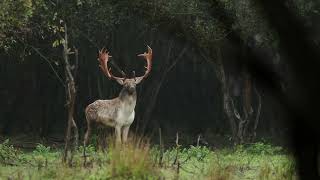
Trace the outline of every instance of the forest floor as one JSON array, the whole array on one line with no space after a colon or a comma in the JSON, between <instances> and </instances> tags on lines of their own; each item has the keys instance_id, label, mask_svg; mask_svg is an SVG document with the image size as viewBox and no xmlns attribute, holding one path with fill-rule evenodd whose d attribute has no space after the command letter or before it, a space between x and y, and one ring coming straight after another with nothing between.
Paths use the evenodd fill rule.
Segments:
<instances>
[{"instance_id":1,"label":"forest floor","mask_svg":"<svg viewBox=\"0 0 320 180\"><path fill-rule=\"evenodd\" d=\"M83 147L81 146L74 151L72 160L67 163L62 163L63 150L61 147L47 146L39 143L33 150L22 150L12 145L9 140L2 141L0 145L0 179L108 179L210 179L224 180L233 179L297 179L294 160L291 154L280 147L261 142L257 143L226 148L213 149L205 146L183 146L177 145L167 148L162 148L158 145L152 145L141 139L137 138L129 141L126 145L118 146L110 145L104 150L97 150L95 145L91 145L86 148L87 158L84 164Z\"/></svg>"}]
</instances>

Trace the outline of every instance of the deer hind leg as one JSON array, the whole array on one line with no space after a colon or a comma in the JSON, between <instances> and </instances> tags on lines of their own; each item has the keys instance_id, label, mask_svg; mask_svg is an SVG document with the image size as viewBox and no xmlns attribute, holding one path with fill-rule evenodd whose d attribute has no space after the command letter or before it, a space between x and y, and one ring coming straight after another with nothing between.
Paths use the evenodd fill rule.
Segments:
<instances>
[{"instance_id":1,"label":"deer hind leg","mask_svg":"<svg viewBox=\"0 0 320 180\"><path fill-rule=\"evenodd\" d=\"M129 131L130 125L126 126L125 125L122 129L122 142L125 143L127 142L128 133Z\"/></svg>"},{"instance_id":2,"label":"deer hind leg","mask_svg":"<svg viewBox=\"0 0 320 180\"><path fill-rule=\"evenodd\" d=\"M121 144L121 126L116 126L115 129L116 140L116 144Z\"/></svg>"},{"instance_id":3,"label":"deer hind leg","mask_svg":"<svg viewBox=\"0 0 320 180\"><path fill-rule=\"evenodd\" d=\"M87 130L85 134L84 141L83 151L84 163L83 165L85 166L86 164L86 155L85 151L86 149L86 145L88 144L91 132L91 125L90 120L87 119Z\"/></svg>"},{"instance_id":4,"label":"deer hind leg","mask_svg":"<svg viewBox=\"0 0 320 180\"><path fill-rule=\"evenodd\" d=\"M86 146L88 144L91 133L91 125L90 121L87 121L87 130L84 137L84 146Z\"/></svg>"}]
</instances>

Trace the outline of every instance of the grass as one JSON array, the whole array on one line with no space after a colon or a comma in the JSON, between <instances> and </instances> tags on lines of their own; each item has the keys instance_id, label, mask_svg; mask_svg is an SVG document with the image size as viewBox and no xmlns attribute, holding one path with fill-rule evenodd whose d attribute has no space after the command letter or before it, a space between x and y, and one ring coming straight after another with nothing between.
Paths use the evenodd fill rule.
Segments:
<instances>
[{"instance_id":1,"label":"grass","mask_svg":"<svg viewBox=\"0 0 320 180\"><path fill-rule=\"evenodd\" d=\"M115 146L111 143L105 152L98 150L92 145L86 148L86 151L89 155L87 162L86 167L83 166L82 147L77 150L74 155L72 166L62 163L62 149L53 149L40 144L31 152L23 152L13 147L8 140L0 144L0 179L107 179L206 179L217 180L240 179L297 179L295 168L295 164L293 158L281 148L264 143L256 143L248 145L241 145L233 148L213 150L203 146L173 147L164 150L155 145L151 146L147 140L139 138L133 138L128 144L121 146Z\"/></svg>"}]
</instances>

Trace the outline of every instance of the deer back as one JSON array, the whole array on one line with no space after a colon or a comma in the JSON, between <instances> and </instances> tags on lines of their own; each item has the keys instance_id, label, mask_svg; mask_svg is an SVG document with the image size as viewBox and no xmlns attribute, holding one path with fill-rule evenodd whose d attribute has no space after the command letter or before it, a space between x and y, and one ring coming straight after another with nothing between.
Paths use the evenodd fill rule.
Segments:
<instances>
[{"instance_id":1,"label":"deer back","mask_svg":"<svg viewBox=\"0 0 320 180\"><path fill-rule=\"evenodd\" d=\"M98 122L96 123L101 123L112 127L116 125L116 119L118 111L118 110L120 107L120 102L119 98L114 98L116 99L108 100L98 100L87 106L86 111L86 116L88 120Z\"/></svg>"}]
</instances>

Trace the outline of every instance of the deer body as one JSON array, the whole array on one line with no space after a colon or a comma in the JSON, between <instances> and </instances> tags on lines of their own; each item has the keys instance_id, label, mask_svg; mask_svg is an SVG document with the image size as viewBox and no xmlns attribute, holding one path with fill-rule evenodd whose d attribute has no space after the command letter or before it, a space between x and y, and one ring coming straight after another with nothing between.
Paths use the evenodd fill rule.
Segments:
<instances>
[{"instance_id":1,"label":"deer body","mask_svg":"<svg viewBox=\"0 0 320 180\"><path fill-rule=\"evenodd\" d=\"M135 111L134 113L134 109L136 104L136 95L132 96L128 96L123 98L123 99L118 97L111 100L98 100L87 106L86 110L85 111L87 120L88 119L90 119L90 123L92 121L103 124L107 126L113 127L118 126L125 126L129 125L133 122Z\"/></svg>"},{"instance_id":2,"label":"deer body","mask_svg":"<svg viewBox=\"0 0 320 180\"><path fill-rule=\"evenodd\" d=\"M117 142L126 142L130 126L134 122L135 113L134 109L135 109L137 97L136 92L136 85L140 83L148 74L150 72L151 68L152 49L148 46L148 53L141 54L137 56L143 56L147 60L148 64L146 73L140 77L136 77L129 79L116 77L111 74L110 70L107 65L108 59L110 57L106 51L102 49L99 53L100 66L102 70L110 79L114 79L123 87L118 97L108 100L97 100L86 107L85 112L87 123L87 131L85 135L84 142L84 146L86 146L88 142L91 131L91 127L92 123L98 123L115 128L115 133Z\"/></svg>"},{"instance_id":3,"label":"deer body","mask_svg":"<svg viewBox=\"0 0 320 180\"><path fill-rule=\"evenodd\" d=\"M98 100L87 106L85 112L87 120L88 128L89 129L92 122L103 124L103 125L113 127L116 129L116 132L117 141L121 141L126 142L127 138L127 133L123 131L130 127L130 126L134 120L135 114L134 110L136 103L136 93L129 95L122 95L125 97L121 97L121 93L120 92L120 96L111 100ZM119 134L123 134L122 140Z\"/></svg>"}]
</instances>

